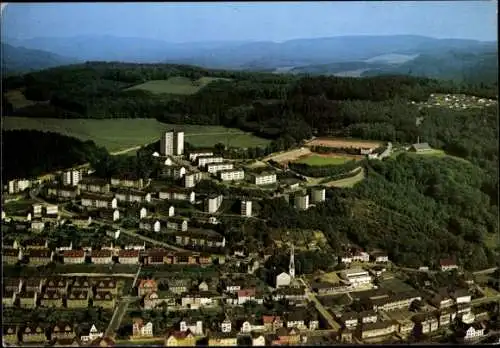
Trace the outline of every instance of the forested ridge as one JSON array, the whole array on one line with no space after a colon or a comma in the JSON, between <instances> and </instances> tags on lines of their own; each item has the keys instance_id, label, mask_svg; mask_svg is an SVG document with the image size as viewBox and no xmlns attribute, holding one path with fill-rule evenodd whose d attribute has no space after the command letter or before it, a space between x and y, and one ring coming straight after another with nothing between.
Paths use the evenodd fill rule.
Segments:
<instances>
[{"instance_id":1,"label":"forested ridge","mask_svg":"<svg viewBox=\"0 0 500 348\"><path fill-rule=\"evenodd\" d=\"M27 99L49 101L48 105L42 104L14 110L13 105L4 109L6 115L41 117L106 118L129 117L151 117L167 123L223 125L243 129L273 139L270 150L277 151L295 146L314 135L331 135L412 144L418 139L459 158L404 154L381 162L362 162L368 177L352 189L337 189L329 192L330 202L305 212L298 212L279 200L264 202L261 213L264 218L269 218L269 227L317 228L323 230L333 247L349 240L366 247L381 247L389 251L391 258L402 264L416 266L435 262L442 257L457 257L466 268L475 269L496 263L494 247L486 243L498 230L498 120L496 107L472 108L458 111L446 108L421 108L410 101L426 101L431 93L461 93L497 99L496 85L467 85L429 79L401 76L386 76L367 78L313 77L212 70L176 65L155 65L96 62L52 69L4 79L5 90L24 88ZM128 87L150 80L166 79L179 75L196 80L203 76L228 78L233 80L213 82L193 95L156 95L143 91L123 91ZM118 158L111 160L105 154L93 160L103 174L113 173L122 165ZM128 163L140 176L154 176L155 170L147 166L147 158L139 156L134 163ZM265 239L265 228L258 236Z\"/></svg>"}]
</instances>

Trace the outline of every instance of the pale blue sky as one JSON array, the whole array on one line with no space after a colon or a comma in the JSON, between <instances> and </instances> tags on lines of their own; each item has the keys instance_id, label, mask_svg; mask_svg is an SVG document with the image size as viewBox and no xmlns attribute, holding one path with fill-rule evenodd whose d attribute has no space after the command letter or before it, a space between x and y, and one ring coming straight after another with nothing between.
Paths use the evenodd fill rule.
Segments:
<instances>
[{"instance_id":1,"label":"pale blue sky","mask_svg":"<svg viewBox=\"0 0 500 348\"><path fill-rule=\"evenodd\" d=\"M283 41L291 39L352 35L379 35L408 34L428 36L439 38L461 38L483 40L497 40L497 1L406 1L322 2L266 2L232 3L228 2L210 3L79 3L72 4L54 3L24 3L10 4L4 9L2 17L2 34L8 37L22 39L36 37L64 37L82 35L107 35L159 39L172 42L207 41Z\"/></svg>"}]
</instances>

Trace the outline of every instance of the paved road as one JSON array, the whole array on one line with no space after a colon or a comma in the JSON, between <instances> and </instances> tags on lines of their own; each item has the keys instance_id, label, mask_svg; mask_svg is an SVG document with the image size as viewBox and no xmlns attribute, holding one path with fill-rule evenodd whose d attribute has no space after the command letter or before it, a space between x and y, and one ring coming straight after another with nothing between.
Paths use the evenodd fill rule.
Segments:
<instances>
[{"instance_id":1,"label":"paved road","mask_svg":"<svg viewBox=\"0 0 500 348\"><path fill-rule=\"evenodd\" d=\"M115 277L134 278L136 274L126 273L62 273L57 275L60 275L58 276L75 277Z\"/></svg>"}]
</instances>

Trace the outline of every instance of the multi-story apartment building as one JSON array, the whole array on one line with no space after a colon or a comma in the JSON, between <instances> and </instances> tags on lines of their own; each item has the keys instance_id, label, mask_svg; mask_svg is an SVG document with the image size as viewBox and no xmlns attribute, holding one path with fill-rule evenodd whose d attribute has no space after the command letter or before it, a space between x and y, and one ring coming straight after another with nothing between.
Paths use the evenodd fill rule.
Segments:
<instances>
[{"instance_id":1,"label":"multi-story apartment building","mask_svg":"<svg viewBox=\"0 0 500 348\"><path fill-rule=\"evenodd\" d=\"M99 178L91 177L86 177L88 178L83 178L79 181L78 186L79 187L81 191L93 193L105 194L110 192L110 185L108 181L109 180Z\"/></svg>"},{"instance_id":2,"label":"multi-story apartment building","mask_svg":"<svg viewBox=\"0 0 500 348\"><path fill-rule=\"evenodd\" d=\"M326 197L326 191L324 187L314 187L312 188L311 189L311 199L312 203L317 203L325 201Z\"/></svg>"},{"instance_id":3,"label":"multi-story apartment building","mask_svg":"<svg viewBox=\"0 0 500 348\"><path fill-rule=\"evenodd\" d=\"M191 188L195 186L197 182L199 182L200 181L202 177L202 173L198 171L187 171L183 179L185 188Z\"/></svg>"},{"instance_id":4,"label":"multi-story apartment building","mask_svg":"<svg viewBox=\"0 0 500 348\"><path fill-rule=\"evenodd\" d=\"M210 149L206 149L208 150L199 150L192 152L189 153L189 160L193 162L195 162L197 158L198 157L205 156L203 157L213 156L214 154L212 150Z\"/></svg>"},{"instance_id":5,"label":"multi-story apartment building","mask_svg":"<svg viewBox=\"0 0 500 348\"><path fill-rule=\"evenodd\" d=\"M183 154L184 150L184 132L178 132L171 130L162 134L160 145L160 151L161 155L166 156L179 156Z\"/></svg>"},{"instance_id":6,"label":"multi-story apartment building","mask_svg":"<svg viewBox=\"0 0 500 348\"><path fill-rule=\"evenodd\" d=\"M81 171L72 169L73 170L68 170L63 172L61 175L62 182L64 186L76 186L82 178L82 174Z\"/></svg>"},{"instance_id":7,"label":"multi-story apartment building","mask_svg":"<svg viewBox=\"0 0 500 348\"><path fill-rule=\"evenodd\" d=\"M206 169L208 173L214 174L218 172L219 171L225 170L229 170L234 168L234 164L230 162L221 162L219 163L210 163L206 165Z\"/></svg>"},{"instance_id":8,"label":"multi-story apartment building","mask_svg":"<svg viewBox=\"0 0 500 348\"><path fill-rule=\"evenodd\" d=\"M231 181L242 180L245 178L245 174L243 169L230 169L226 170L222 170L218 172L219 178L223 181Z\"/></svg>"},{"instance_id":9,"label":"multi-story apartment building","mask_svg":"<svg viewBox=\"0 0 500 348\"><path fill-rule=\"evenodd\" d=\"M300 210L307 210L309 207L309 195L308 197L307 193L304 193L300 192L302 193L297 193L294 198L294 203L296 208Z\"/></svg>"},{"instance_id":10,"label":"multi-story apartment building","mask_svg":"<svg viewBox=\"0 0 500 348\"><path fill-rule=\"evenodd\" d=\"M11 195L12 194L24 191L25 190L30 187L31 187L31 181L26 179L17 179L9 181L8 186L8 191Z\"/></svg>"},{"instance_id":11,"label":"multi-story apartment building","mask_svg":"<svg viewBox=\"0 0 500 348\"><path fill-rule=\"evenodd\" d=\"M251 217L252 215L252 201L244 200L242 201L241 202L241 215L247 217Z\"/></svg>"},{"instance_id":12,"label":"multi-story apartment building","mask_svg":"<svg viewBox=\"0 0 500 348\"><path fill-rule=\"evenodd\" d=\"M264 173L256 174L250 174L251 182L256 185L269 185L277 182L277 177L275 173L270 173L262 172Z\"/></svg>"},{"instance_id":13,"label":"multi-story apartment building","mask_svg":"<svg viewBox=\"0 0 500 348\"><path fill-rule=\"evenodd\" d=\"M82 206L86 207L99 208L110 208L117 209L117 199L112 195L104 195L92 194L84 193L81 198L81 202Z\"/></svg>"},{"instance_id":14,"label":"multi-story apartment building","mask_svg":"<svg viewBox=\"0 0 500 348\"><path fill-rule=\"evenodd\" d=\"M223 199L223 195L214 195L207 197L207 198L205 202L205 211L209 213L215 213L219 208L222 203Z\"/></svg>"},{"instance_id":15,"label":"multi-story apartment building","mask_svg":"<svg viewBox=\"0 0 500 348\"><path fill-rule=\"evenodd\" d=\"M196 158L197 160L197 166L201 168L204 168L207 164L214 163L220 163L224 162L224 158L221 156L200 156Z\"/></svg>"}]
</instances>

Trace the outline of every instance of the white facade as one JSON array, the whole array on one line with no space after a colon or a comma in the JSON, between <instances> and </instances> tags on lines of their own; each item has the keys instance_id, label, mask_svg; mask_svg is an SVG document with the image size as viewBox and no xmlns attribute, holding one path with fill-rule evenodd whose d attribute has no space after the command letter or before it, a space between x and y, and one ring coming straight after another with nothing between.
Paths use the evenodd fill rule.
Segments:
<instances>
[{"instance_id":1,"label":"white facade","mask_svg":"<svg viewBox=\"0 0 500 348\"><path fill-rule=\"evenodd\" d=\"M139 228L144 230L156 232L160 232L161 226L160 221L156 220L141 220L139 224Z\"/></svg>"},{"instance_id":2,"label":"white facade","mask_svg":"<svg viewBox=\"0 0 500 348\"><path fill-rule=\"evenodd\" d=\"M77 186L79 182L82 178L82 174L81 171L77 170L70 170L62 173L62 182L64 186Z\"/></svg>"},{"instance_id":3,"label":"white facade","mask_svg":"<svg viewBox=\"0 0 500 348\"><path fill-rule=\"evenodd\" d=\"M253 183L257 185L267 185L271 184L276 183L277 179L277 178L276 174L272 173L273 174L268 174L252 175Z\"/></svg>"},{"instance_id":4,"label":"white facade","mask_svg":"<svg viewBox=\"0 0 500 348\"><path fill-rule=\"evenodd\" d=\"M295 207L300 210L307 210L309 207L309 196L306 194L299 194L294 197L294 199Z\"/></svg>"},{"instance_id":5,"label":"white facade","mask_svg":"<svg viewBox=\"0 0 500 348\"><path fill-rule=\"evenodd\" d=\"M244 170L240 169L236 169L234 170L227 170L221 171L219 172L219 176L221 180L226 181L243 180L245 176Z\"/></svg>"},{"instance_id":6,"label":"white facade","mask_svg":"<svg viewBox=\"0 0 500 348\"><path fill-rule=\"evenodd\" d=\"M189 154L189 160L194 162L195 160L196 162L197 157L205 157L212 156L215 154L211 151L203 151L199 152L193 152Z\"/></svg>"},{"instance_id":7,"label":"white facade","mask_svg":"<svg viewBox=\"0 0 500 348\"><path fill-rule=\"evenodd\" d=\"M189 173L184 176L184 187L186 188L190 188L195 186L196 184L195 178L195 174L193 173Z\"/></svg>"},{"instance_id":8,"label":"white facade","mask_svg":"<svg viewBox=\"0 0 500 348\"><path fill-rule=\"evenodd\" d=\"M198 167L202 168L211 163L221 163L224 161L223 157L219 156L199 156L201 157L197 157L197 163Z\"/></svg>"},{"instance_id":9,"label":"white facade","mask_svg":"<svg viewBox=\"0 0 500 348\"><path fill-rule=\"evenodd\" d=\"M117 207L117 199L113 198L109 200L97 198L86 197L82 197L81 204L86 207L103 208L111 208L116 209Z\"/></svg>"},{"instance_id":10,"label":"white facade","mask_svg":"<svg viewBox=\"0 0 500 348\"><path fill-rule=\"evenodd\" d=\"M33 212L34 216L41 216L42 214L42 205L38 203L36 203L32 205Z\"/></svg>"},{"instance_id":11,"label":"white facade","mask_svg":"<svg viewBox=\"0 0 500 348\"><path fill-rule=\"evenodd\" d=\"M354 288L355 287L366 285L371 283L372 282L372 278L369 274L369 272L361 269L350 269L343 272L346 278L351 284Z\"/></svg>"},{"instance_id":12,"label":"white facade","mask_svg":"<svg viewBox=\"0 0 500 348\"><path fill-rule=\"evenodd\" d=\"M326 192L325 188L312 188L311 191L311 199L312 203L316 203L325 201L326 199Z\"/></svg>"},{"instance_id":13,"label":"white facade","mask_svg":"<svg viewBox=\"0 0 500 348\"><path fill-rule=\"evenodd\" d=\"M188 330L189 329L193 334L194 335L203 335L203 322L201 321L196 321L196 323L189 323L185 321L181 321L180 324L180 331L184 332Z\"/></svg>"},{"instance_id":14,"label":"white facade","mask_svg":"<svg viewBox=\"0 0 500 348\"><path fill-rule=\"evenodd\" d=\"M46 214L49 215L54 215L58 214L58 206L56 205L47 205L45 208Z\"/></svg>"},{"instance_id":15,"label":"white facade","mask_svg":"<svg viewBox=\"0 0 500 348\"><path fill-rule=\"evenodd\" d=\"M160 145L160 151L161 155L166 156L178 156L183 154L184 150L184 132L176 132L172 130L164 133L161 138Z\"/></svg>"},{"instance_id":16,"label":"white facade","mask_svg":"<svg viewBox=\"0 0 500 348\"><path fill-rule=\"evenodd\" d=\"M242 201L241 204L241 214L242 216L251 217L252 215L252 201Z\"/></svg>"},{"instance_id":17,"label":"white facade","mask_svg":"<svg viewBox=\"0 0 500 348\"><path fill-rule=\"evenodd\" d=\"M276 278L276 286L278 287L289 286L291 282L291 277L288 273L284 272L281 272Z\"/></svg>"},{"instance_id":18,"label":"white facade","mask_svg":"<svg viewBox=\"0 0 500 348\"><path fill-rule=\"evenodd\" d=\"M104 336L104 333L99 331L96 327L94 323L89 331L89 335L85 335L80 338L82 342L91 342L95 340Z\"/></svg>"},{"instance_id":19,"label":"white facade","mask_svg":"<svg viewBox=\"0 0 500 348\"><path fill-rule=\"evenodd\" d=\"M134 336L147 337L152 337L153 335L153 326L152 322L147 322L149 323L144 324L141 322L136 322L135 324L134 322L133 332Z\"/></svg>"},{"instance_id":20,"label":"white facade","mask_svg":"<svg viewBox=\"0 0 500 348\"><path fill-rule=\"evenodd\" d=\"M211 163L206 165L206 168L209 173L214 174L218 172L219 171L225 170L229 170L234 168L234 164L233 163L229 163L225 162L227 163Z\"/></svg>"},{"instance_id":21,"label":"white facade","mask_svg":"<svg viewBox=\"0 0 500 348\"><path fill-rule=\"evenodd\" d=\"M206 212L211 213L215 213L219 209L221 204L222 204L223 198L222 194L217 196L207 198L205 205L205 208Z\"/></svg>"},{"instance_id":22,"label":"white facade","mask_svg":"<svg viewBox=\"0 0 500 348\"><path fill-rule=\"evenodd\" d=\"M25 190L30 187L31 187L31 181L26 179L17 179L9 181L8 186L8 192L11 194L21 192Z\"/></svg>"}]
</instances>

